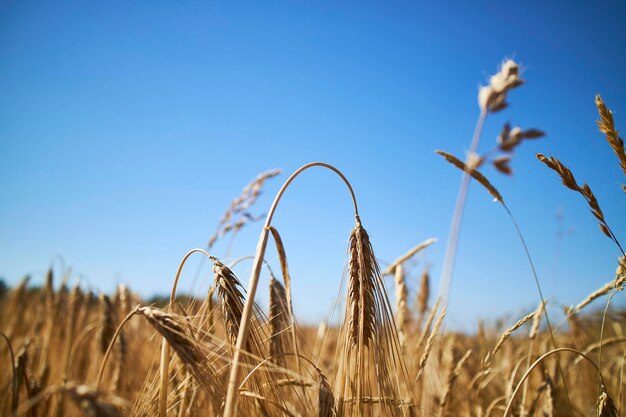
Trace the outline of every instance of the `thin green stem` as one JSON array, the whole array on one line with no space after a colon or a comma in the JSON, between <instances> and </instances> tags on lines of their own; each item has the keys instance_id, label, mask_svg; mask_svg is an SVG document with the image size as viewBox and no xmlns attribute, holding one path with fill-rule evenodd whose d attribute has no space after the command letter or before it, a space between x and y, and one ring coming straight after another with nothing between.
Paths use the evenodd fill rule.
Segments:
<instances>
[{"instance_id":1,"label":"thin green stem","mask_svg":"<svg viewBox=\"0 0 626 417\"><path fill-rule=\"evenodd\" d=\"M540 298L540 299L544 306L544 313L549 333L554 349L558 349L559 348L556 341L549 317L548 311L545 307L546 303L541 288L535 266L531 256L527 245L519 226L507 205L503 202L500 202L506 211L514 225L523 247L531 268L533 276ZM572 407L566 382L564 373L557 354L557 364L559 371L562 380L570 414L572 414Z\"/></svg>"}]
</instances>

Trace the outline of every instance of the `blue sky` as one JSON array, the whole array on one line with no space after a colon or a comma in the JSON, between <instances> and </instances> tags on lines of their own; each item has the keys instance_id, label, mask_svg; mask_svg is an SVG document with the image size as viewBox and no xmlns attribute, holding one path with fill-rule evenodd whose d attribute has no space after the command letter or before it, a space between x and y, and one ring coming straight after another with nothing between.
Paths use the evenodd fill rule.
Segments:
<instances>
[{"instance_id":1,"label":"blue sky","mask_svg":"<svg viewBox=\"0 0 626 417\"><path fill-rule=\"evenodd\" d=\"M284 169L284 175L269 182L254 211L264 213L285 177L304 163L319 160L338 166L350 180L356 192L363 221L380 259L390 261L429 236L440 239L421 259L408 285L413 290L422 264L430 264L436 290L460 175L432 151L440 148L461 156L468 148L478 111L476 92L507 56L520 61L527 84L509 94L510 108L487 120L480 150L490 149L504 122L546 130L547 138L523 144L514 157L512 179L484 170L504 196L524 232L545 291L554 306L574 303L614 276L617 250L599 231L582 198L566 189L533 155L537 152L556 155L569 165L579 180L588 180L617 236L626 241L625 197L618 186L625 181L614 156L595 127L594 95L600 92L614 113L618 128L626 126L626 26L626 7L620 2L498 2L184 2L1 2L0 9L0 275L13 284L29 272L38 284L53 257L60 253L85 285L110 292L120 280L145 296L168 291L180 259L190 248L203 247L228 204L257 173L272 168ZM347 237L354 224L351 203L342 183L320 168L303 174L287 192L273 223L282 233L292 269L296 312L303 321L315 321L327 313L336 298L345 259ZM476 318L523 313L539 302L527 261L506 213L474 184L469 196L450 301L450 326L472 326ZM254 224L239 235L229 256L252 255L261 225ZM555 212L564 211L563 227L576 232L558 240ZM181 289L189 291L197 263L193 258L185 272ZM243 262L236 271L246 283L251 264ZM217 257L226 256L226 241L214 247ZM195 290L206 291L209 269ZM267 258L277 267L274 251Z\"/></svg>"}]
</instances>

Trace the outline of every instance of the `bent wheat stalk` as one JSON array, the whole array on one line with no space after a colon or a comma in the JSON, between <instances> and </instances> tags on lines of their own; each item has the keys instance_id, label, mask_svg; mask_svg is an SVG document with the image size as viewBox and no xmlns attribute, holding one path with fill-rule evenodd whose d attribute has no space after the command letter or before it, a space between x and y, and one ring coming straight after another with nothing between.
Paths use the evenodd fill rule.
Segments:
<instances>
[{"instance_id":1,"label":"bent wheat stalk","mask_svg":"<svg viewBox=\"0 0 626 417\"><path fill-rule=\"evenodd\" d=\"M247 292L248 296L243 310L233 358L231 364L231 368L228 383L227 394L224 407L223 417L233 417L236 413L237 380L239 373L239 364L241 360L241 351L247 340L251 315L260 273L265 252L272 219L278 204L287 188L299 174L308 169L317 166L323 167L329 169L337 174L341 178L348 188L353 202L355 215L358 220L358 209L355 195L351 185L345 176L336 168L331 165L321 162L314 162L305 165L298 169L288 178L279 191L274 200L267 215L265 224L260 236L257 247L254 261Z\"/></svg>"},{"instance_id":2,"label":"bent wheat stalk","mask_svg":"<svg viewBox=\"0 0 626 417\"><path fill-rule=\"evenodd\" d=\"M167 405L168 380L170 351L170 347L165 337L163 337L161 349L160 374L159 409L159 417L166 417ZM172 314L172 306L175 300L177 287L181 272L186 262L191 255L198 252L203 254L212 261L215 262L216 258L211 255L206 251L202 249L197 248L188 252L183 258L179 265L173 284L167 310L168 314Z\"/></svg>"},{"instance_id":3,"label":"bent wheat stalk","mask_svg":"<svg viewBox=\"0 0 626 417\"><path fill-rule=\"evenodd\" d=\"M554 354L558 354L560 352L570 352L578 355L588 361L593 366L597 373L601 382L602 391L601 396L604 394L604 402L605 404L610 401L605 389L605 383L598 365L589 357L581 352L571 348L562 347L560 348L554 349L540 356L527 370L517 384L509 400L506 408L502 417L507 417L512 408L514 399L522 387L524 382L529 376L533 369L539 365L544 360L548 357ZM599 405L600 411L601 411L602 404ZM604 414L597 414L601 417Z\"/></svg>"}]
</instances>

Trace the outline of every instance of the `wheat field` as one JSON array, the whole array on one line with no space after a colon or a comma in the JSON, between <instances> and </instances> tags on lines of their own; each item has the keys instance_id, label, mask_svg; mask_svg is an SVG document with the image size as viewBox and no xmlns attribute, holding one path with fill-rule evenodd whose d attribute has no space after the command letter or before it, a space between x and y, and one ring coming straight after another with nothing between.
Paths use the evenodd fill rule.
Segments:
<instances>
[{"instance_id":1,"label":"wheat field","mask_svg":"<svg viewBox=\"0 0 626 417\"><path fill-rule=\"evenodd\" d=\"M33 287L27 278L3 294L0 303L0 411L3 416L47 417L52 416L224 416L316 416L320 417L431 416L503 417L512 416L618 416L626 402L623 394L626 357L626 312L612 308L610 302L626 284L626 264L623 249L590 186L577 180L566 164L553 156L536 156L569 189L581 195L604 236L614 242L618 256L615 277L607 277L607 284L565 309L559 321L550 316L536 273L537 308L511 320L504 317L499 325L476 324L476 331L454 332L446 328L445 316L468 184L474 179L505 209L525 248L524 236L503 196L479 169L490 164L503 175L511 175L512 151L525 141L542 138L542 130L505 126L494 148L479 154L481 130L489 115L507 109L508 92L523 85L518 64L507 59L478 94L480 113L468 156L462 159L444 151L437 151L462 177L443 269L443 292L434 294L428 269L411 278L403 266L415 255L428 249L435 239L424 241L382 269L366 229L367 219L359 216L357 193L339 168L318 161L301 167L286 180L265 217L247 289L228 263L211 255L213 243L257 220L241 215L255 202L265 182L280 173L272 170L260 175L234 200L205 248L191 250L181 262L169 298L155 303L141 299L123 284L112 294L96 294L77 285L69 289L67 275L48 272L44 287ZM354 207L355 222L348 234L346 263L342 297L337 303L341 321L301 327L293 310L291 287L287 248L271 220L284 192L298 175L312 168L331 170L345 183ZM176 296L181 269L191 256L202 257L213 266L213 281L205 297ZM598 128L617 157L617 164L626 176L626 154L611 111L597 95ZM275 245L281 269L274 271L263 261L267 245ZM270 293L266 312L253 301L260 290ZM259 276L266 267L270 274L269 288L258 288ZM590 302L602 298L605 309L589 310ZM420 282L416 294L409 293L407 280Z\"/></svg>"}]
</instances>

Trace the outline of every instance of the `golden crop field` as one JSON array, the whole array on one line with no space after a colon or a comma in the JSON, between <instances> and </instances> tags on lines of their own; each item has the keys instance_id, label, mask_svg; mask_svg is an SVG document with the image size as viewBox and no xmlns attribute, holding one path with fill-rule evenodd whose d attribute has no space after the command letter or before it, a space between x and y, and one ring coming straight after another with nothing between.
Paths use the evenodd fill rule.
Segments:
<instances>
[{"instance_id":1,"label":"golden crop field","mask_svg":"<svg viewBox=\"0 0 626 417\"><path fill-rule=\"evenodd\" d=\"M588 206L603 235L614 243L621 256L616 262L616 275L587 297L565 309L562 320L550 317L536 273L537 309L513 320L503 318L501 325L476 324L477 331L459 332L446 329L447 291L449 287L468 186L472 180L484 187L507 213L525 249L524 237L502 196L480 169L490 164L503 175L510 174L511 151L528 140L541 139L543 131L505 125L494 150L477 154L482 127L492 113L506 110L509 91L523 86L517 62L508 59L479 92L480 115L467 159L440 150L441 162L463 175L452 225L451 240L443 268L444 293L433 294L427 269L420 273L418 294L409 297L404 264L434 242L428 239L382 269L366 230L367 218L359 217L358 200L349 181L338 168L324 163L306 164L286 180L265 218L247 289L230 265L210 254L214 242L246 226L250 218L234 216L254 204L266 180L278 174L274 170L258 176L230 206L206 249L193 249L181 262L169 300L156 304L141 299L123 284L110 296L68 286L67 276L55 276L51 269L42 288L31 286L27 278L3 294L0 303L0 414L4 416L35 417L75 416L104 417L126 416L365 417L388 416L487 417L618 416L626 402L624 387L626 312L611 307L610 302L626 284L626 265L622 246L592 189L578 180L563 160L538 154L548 180L559 180ZM285 247L271 219L284 191L299 174L313 167L332 170L346 185L354 206L355 224L349 236L343 296L336 304L342 312L339 323L300 326L294 312L288 259L289 247ZM179 274L190 255L206 257L213 267L214 279L205 298L176 296ZM617 157L615 164L626 174L626 154L610 109L597 95L598 128ZM267 246L275 246L281 270L270 271L270 288L257 287ZM260 290L269 292L269 307L265 312L253 301ZM388 294L382 277L393 276L393 296ZM587 305L601 298L606 308L592 311Z\"/></svg>"}]
</instances>

